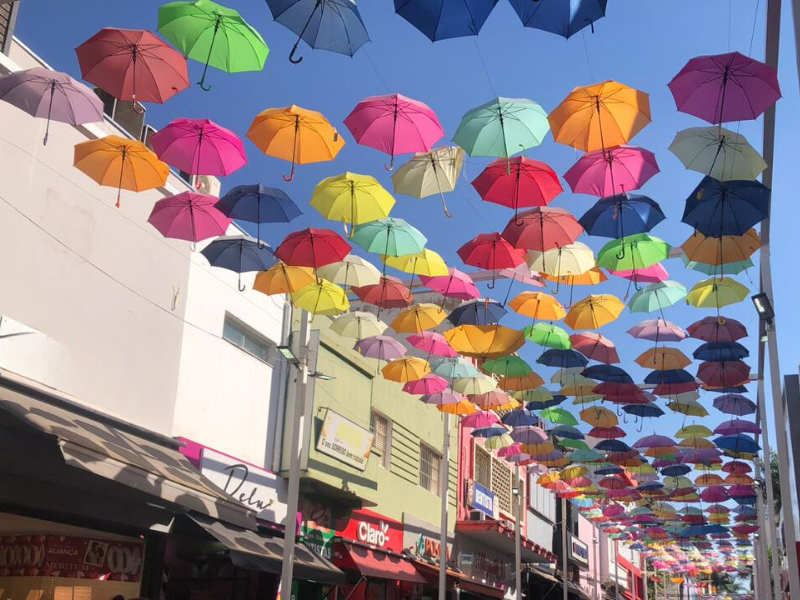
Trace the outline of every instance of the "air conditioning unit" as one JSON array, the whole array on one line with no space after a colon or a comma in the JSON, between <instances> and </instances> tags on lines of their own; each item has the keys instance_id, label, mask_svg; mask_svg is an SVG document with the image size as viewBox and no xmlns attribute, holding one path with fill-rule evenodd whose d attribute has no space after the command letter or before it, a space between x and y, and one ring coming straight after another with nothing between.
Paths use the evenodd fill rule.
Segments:
<instances>
[{"instance_id":1,"label":"air conditioning unit","mask_svg":"<svg viewBox=\"0 0 800 600\"><path fill-rule=\"evenodd\" d=\"M473 510L469 512L469 521L485 521L489 518L487 514L479 510Z\"/></svg>"},{"instance_id":2,"label":"air conditioning unit","mask_svg":"<svg viewBox=\"0 0 800 600\"><path fill-rule=\"evenodd\" d=\"M221 183L219 179L213 176L203 175L194 176L193 186L198 193L210 195L219 197L221 190Z\"/></svg>"},{"instance_id":3,"label":"air conditioning unit","mask_svg":"<svg viewBox=\"0 0 800 600\"><path fill-rule=\"evenodd\" d=\"M500 519L500 524L504 527L508 529L514 529L515 527L515 523L507 519Z\"/></svg>"}]
</instances>

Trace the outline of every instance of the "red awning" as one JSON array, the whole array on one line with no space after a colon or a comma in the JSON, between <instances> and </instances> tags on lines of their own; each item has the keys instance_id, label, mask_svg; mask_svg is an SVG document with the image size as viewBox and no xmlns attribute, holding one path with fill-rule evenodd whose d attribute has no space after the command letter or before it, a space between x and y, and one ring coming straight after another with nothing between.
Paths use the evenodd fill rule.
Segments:
<instances>
[{"instance_id":1,"label":"red awning","mask_svg":"<svg viewBox=\"0 0 800 600\"><path fill-rule=\"evenodd\" d=\"M405 581L413 583L425 583L425 579L410 562L399 556L349 543L343 543L342 552L345 564L340 566L349 566L359 571L363 577Z\"/></svg>"}]
</instances>

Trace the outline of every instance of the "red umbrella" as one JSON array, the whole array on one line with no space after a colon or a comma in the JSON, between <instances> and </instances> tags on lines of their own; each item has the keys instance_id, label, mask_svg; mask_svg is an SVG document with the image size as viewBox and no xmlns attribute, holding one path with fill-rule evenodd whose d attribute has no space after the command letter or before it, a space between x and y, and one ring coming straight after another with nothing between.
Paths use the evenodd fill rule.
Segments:
<instances>
[{"instance_id":1,"label":"red umbrella","mask_svg":"<svg viewBox=\"0 0 800 600\"><path fill-rule=\"evenodd\" d=\"M546 251L574 243L584 230L572 214L564 209L546 206L531 209L522 213L510 220L502 233L503 237L517 248L528 250Z\"/></svg>"},{"instance_id":2,"label":"red umbrella","mask_svg":"<svg viewBox=\"0 0 800 600\"><path fill-rule=\"evenodd\" d=\"M698 383L694 382L687 382L685 383L663 383L656 385L652 392L654 394L658 396L671 396L697 390L700 387Z\"/></svg>"},{"instance_id":3,"label":"red umbrella","mask_svg":"<svg viewBox=\"0 0 800 600\"><path fill-rule=\"evenodd\" d=\"M713 388L733 388L749 381L750 370L750 366L741 361L734 361L714 362L708 361L700 364L698 368L697 377L704 383Z\"/></svg>"},{"instance_id":4,"label":"red umbrella","mask_svg":"<svg viewBox=\"0 0 800 600\"><path fill-rule=\"evenodd\" d=\"M189 86L187 62L183 56L149 31L104 28L75 49L78 59L83 79L96 85L117 99L123 101L163 103L176 94Z\"/></svg>"},{"instance_id":5,"label":"red umbrella","mask_svg":"<svg viewBox=\"0 0 800 600\"><path fill-rule=\"evenodd\" d=\"M748 336L747 331L744 325L737 320L728 318L711 316L712 317L706 317L694 323L686 329L690 337L707 342L731 343Z\"/></svg>"},{"instance_id":6,"label":"red umbrella","mask_svg":"<svg viewBox=\"0 0 800 600\"><path fill-rule=\"evenodd\" d=\"M647 394L634 383L603 382L591 390L593 393L603 395L606 401L618 404L646 404L650 401Z\"/></svg>"},{"instance_id":7,"label":"red umbrella","mask_svg":"<svg viewBox=\"0 0 800 600\"><path fill-rule=\"evenodd\" d=\"M735 474L746 474L752 472L752 467L748 464L744 462L740 461L730 461L723 466L722 469L723 472Z\"/></svg>"},{"instance_id":8,"label":"red umbrella","mask_svg":"<svg viewBox=\"0 0 800 600\"><path fill-rule=\"evenodd\" d=\"M583 354L586 358L606 364L615 364L621 362L613 342L601 334L593 332L585 332L571 335L570 340L572 344L572 348Z\"/></svg>"},{"instance_id":9,"label":"red umbrella","mask_svg":"<svg viewBox=\"0 0 800 600\"><path fill-rule=\"evenodd\" d=\"M289 234L275 251L275 256L287 265L317 268L333 263L341 261L349 254L352 248L343 238L331 230L307 228L307 229Z\"/></svg>"},{"instance_id":10,"label":"red umbrella","mask_svg":"<svg viewBox=\"0 0 800 600\"><path fill-rule=\"evenodd\" d=\"M628 483L619 477L609 476L603 478L598 481L599 486L609 490L613 490L628 489Z\"/></svg>"},{"instance_id":11,"label":"red umbrella","mask_svg":"<svg viewBox=\"0 0 800 600\"><path fill-rule=\"evenodd\" d=\"M494 271L500 269L516 267L524 262L524 252L514 247L498 233L490 233L488 234L480 234L462 246L457 252L460 257L465 264ZM494 288L494 277L489 287Z\"/></svg>"},{"instance_id":12,"label":"red umbrella","mask_svg":"<svg viewBox=\"0 0 800 600\"><path fill-rule=\"evenodd\" d=\"M351 289L363 302L377 306L381 308L403 308L409 306L413 301L413 295L409 289L401 283L399 279L389 276L383 276L378 284L374 284L360 287L351 287Z\"/></svg>"},{"instance_id":13,"label":"red umbrella","mask_svg":"<svg viewBox=\"0 0 800 600\"><path fill-rule=\"evenodd\" d=\"M595 427L591 429L587 435L590 437L601 439L617 439L625 437L627 433L619 427L616 426L612 427Z\"/></svg>"},{"instance_id":14,"label":"red umbrella","mask_svg":"<svg viewBox=\"0 0 800 600\"><path fill-rule=\"evenodd\" d=\"M512 208L516 211L520 208L545 206L563 191L558 175L546 164L520 155L509 160L499 159L490 163L478 177L471 183L484 201Z\"/></svg>"}]
</instances>

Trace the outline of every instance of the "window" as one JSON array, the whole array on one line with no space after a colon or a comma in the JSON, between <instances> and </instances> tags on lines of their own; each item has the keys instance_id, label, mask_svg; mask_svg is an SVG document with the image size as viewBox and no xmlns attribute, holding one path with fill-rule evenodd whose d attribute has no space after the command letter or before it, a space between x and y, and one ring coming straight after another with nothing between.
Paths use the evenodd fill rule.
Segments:
<instances>
[{"instance_id":1,"label":"window","mask_svg":"<svg viewBox=\"0 0 800 600\"><path fill-rule=\"evenodd\" d=\"M475 443L474 448L474 467L473 478L476 483L488 490L491 488L491 453Z\"/></svg>"},{"instance_id":2,"label":"window","mask_svg":"<svg viewBox=\"0 0 800 600\"><path fill-rule=\"evenodd\" d=\"M512 470L504 460L492 456L491 482L490 491L495 494L495 498L498 504L500 512L510 517L514 515L513 498L512 488L513 484L513 477Z\"/></svg>"},{"instance_id":3,"label":"window","mask_svg":"<svg viewBox=\"0 0 800 600\"><path fill-rule=\"evenodd\" d=\"M424 444L420 444L420 462L419 485L425 489L438 495L439 491L440 463L441 455L430 447Z\"/></svg>"},{"instance_id":4,"label":"window","mask_svg":"<svg viewBox=\"0 0 800 600\"><path fill-rule=\"evenodd\" d=\"M372 448L372 452L378 456L380 465L387 470L390 466L391 440L391 421L379 413L374 410L371 414L370 430L374 436Z\"/></svg>"},{"instance_id":5,"label":"window","mask_svg":"<svg viewBox=\"0 0 800 600\"><path fill-rule=\"evenodd\" d=\"M242 349L257 358L269 364L274 366L275 356L275 345L265 337L226 314L223 329L222 337L226 340Z\"/></svg>"}]
</instances>

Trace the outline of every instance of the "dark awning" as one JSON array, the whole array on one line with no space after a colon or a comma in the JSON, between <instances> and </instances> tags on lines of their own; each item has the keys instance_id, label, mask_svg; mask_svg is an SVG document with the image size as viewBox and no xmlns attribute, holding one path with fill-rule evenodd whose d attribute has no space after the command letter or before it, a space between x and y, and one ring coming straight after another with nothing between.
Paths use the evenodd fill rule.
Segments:
<instances>
[{"instance_id":1,"label":"dark awning","mask_svg":"<svg viewBox=\"0 0 800 600\"><path fill-rule=\"evenodd\" d=\"M501 600L504 598L504 590L490 586L485 585L468 579L464 579L459 582L460 588L464 591L471 594Z\"/></svg>"},{"instance_id":2,"label":"dark awning","mask_svg":"<svg viewBox=\"0 0 800 600\"><path fill-rule=\"evenodd\" d=\"M457 571L451 569L447 569L447 589L450 590L457 584L461 590L475 595L499 599L504 598L505 594L503 589L479 582ZM430 586L438 588L439 583L438 579L440 570L438 566L426 562L414 561L414 564Z\"/></svg>"},{"instance_id":3,"label":"dark awning","mask_svg":"<svg viewBox=\"0 0 800 600\"><path fill-rule=\"evenodd\" d=\"M341 565L357 570L363 577L393 580L399 580L414 583L425 583L425 580L412 563L400 556L380 551L376 551L366 547L345 542L339 546L338 550L341 557Z\"/></svg>"}]
</instances>

